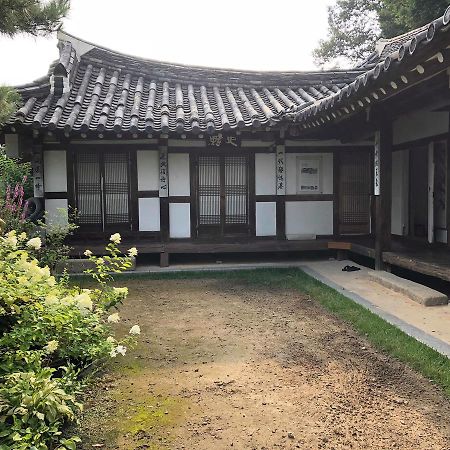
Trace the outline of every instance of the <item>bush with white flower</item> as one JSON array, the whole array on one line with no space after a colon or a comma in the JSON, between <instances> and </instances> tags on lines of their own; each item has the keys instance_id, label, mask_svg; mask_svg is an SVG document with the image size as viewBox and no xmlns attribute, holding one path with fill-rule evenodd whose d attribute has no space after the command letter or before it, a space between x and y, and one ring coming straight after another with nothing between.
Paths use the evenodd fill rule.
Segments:
<instances>
[{"instance_id":1,"label":"bush with white flower","mask_svg":"<svg viewBox=\"0 0 450 450\"><path fill-rule=\"evenodd\" d=\"M83 375L91 368L109 359L124 355L140 333L139 325L134 325L125 339L117 340L111 327L120 321L119 313L115 311L128 294L127 288L112 287L109 283L113 280L111 272L119 273L129 267L129 259L120 253L117 247L121 236L117 233L112 236L107 248L108 255L100 258L87 253L88 258L95 262L95 269L90 272L97 285L89 290L70 285L66 276L59 280L52 276L48 266L41 267L38 260L32 255L43 245L39 237L28 238L26 233L17 233L13 230L6 233L0 232L0 449L52 449L76 449L77 437L62 437L61 430L66 423L74 420L81 406L77 401L77 396L81 389ZM135 256L137 252L130 250L129 254Z\"/></svg>"}]
</instances>

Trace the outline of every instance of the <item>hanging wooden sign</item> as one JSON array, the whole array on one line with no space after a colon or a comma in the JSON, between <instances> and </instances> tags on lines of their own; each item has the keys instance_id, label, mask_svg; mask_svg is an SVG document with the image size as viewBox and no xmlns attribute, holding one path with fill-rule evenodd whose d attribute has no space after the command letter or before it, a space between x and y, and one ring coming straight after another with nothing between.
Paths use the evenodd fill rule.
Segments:
<instances>
[{"instance_id":1,"label":"hanging wooden sign","mask_svg":"<svg viewBox=\"0 0 450 450\"><path fill-rule=\"evenodd\" d=\"M276 148L276 195L285 195L286 189L285 182L286 178L285 173L285 147L282 145L278 145Z\"/></svg>"},{"instance_id":2,"label":"hanging wooden sign","mask_svg":"<svg viewBox=\"0 0 450 450\"><path fill-rule=\"evenodd\" d=\"M213 149L236 149L241 147L241 141L239 136L226 134L222 133L217 133L217 134L206 136L206 147Z\"/></svg>"},{"instance_id":3,"label":"hanging wooden sign","mask_svg":"<svg viewBox=\"0 0 450 450\"><path fill-rule=\"evenodd\" d=\"M374 156L374 195L379 197L380 193L380 133L376 131L375 135Z\"/></svg>"},{"instance_id":4,"label":"hanging wooden sign","mask_svg":"<svg viewBox=\"0 0 450 450\"><path fill-rule=\"evenodd\" d=\"M160 147L159 156L159 197L168 197L168 154L167 147Z\"/></svg>"},{"instance_id":5,"label":"hanging wooden sign","mask_svg":"<svg viewBox=\"0 0 450 450\"><path fill-rule=\"evenodd\" d=\"M34 197L43 198L44 196L43 162L42 153L42 148L39 146L35 146L33 150L32 159L33 186L34 188Z\"/></svg>"}]
</instances>

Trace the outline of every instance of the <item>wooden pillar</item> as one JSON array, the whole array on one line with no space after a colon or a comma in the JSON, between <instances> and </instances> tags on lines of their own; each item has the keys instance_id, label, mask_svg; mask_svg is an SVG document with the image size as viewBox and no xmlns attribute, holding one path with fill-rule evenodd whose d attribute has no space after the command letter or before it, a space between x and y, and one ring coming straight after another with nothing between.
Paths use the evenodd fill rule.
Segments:
<instances>
[{"instance_id":1,"label":"wooden pillar","mask_svg":"<svg viewBox=\"0 0 450 450\"><path fill-rule=\"evenodd\" d=\"M160 229L161 241L164 242L168 241L169 237L169 203L168 199L169 193L169 179L168 156L167 140L161 140L159 147L159 160L160 164L159 177L159 187L160 209Z\"/></svg>"},{"instance_id":2,"label":"wooden pillar","mask_svg":"<svg viewBox=\"0 0 450 450\"><path fill-rule=\"evenodd\" d=\"M446 204L447 230L447 246L450 247L450 113L449 115L449 129L447 139L447 146L446 169L446 195L447 199Z\"/></svg>"},{"instance_id":3,"label":"wooden pillar","mask_svg":"<svg viewBox=\"0 0 450 450\"><path fill-rule=\"evenodd\" d=\"M375 246L375 270L384 270L385 266L383 262L383 252L390 250L391 244L391 214L392 192L392 143L393 139L392 126L392 122L383 122L376 133L375 140L374 163L374 188L376 215Z\"/></svg>"},{"instance_id":4,"label":"wooden pillar","mask_svg":"<svg viewBox=\"0 0 450 450\"><path fill-rule=\"evenodd\" d=\"M340 236L340 229L339 231L340 223L340 216L339 212L340 204L339 199L340 201L340 173L340 156L338 151L334 151L333 156L333 218L333 238L337 240Z\"/></svg>"}]
</instances>

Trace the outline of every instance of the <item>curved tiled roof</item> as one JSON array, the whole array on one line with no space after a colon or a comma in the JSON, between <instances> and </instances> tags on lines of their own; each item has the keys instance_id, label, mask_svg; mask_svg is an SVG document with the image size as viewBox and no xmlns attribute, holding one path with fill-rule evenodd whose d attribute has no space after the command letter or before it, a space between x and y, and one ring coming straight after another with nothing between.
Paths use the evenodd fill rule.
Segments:
<instances>
[{"instance_id":1,"label":"curved tiled roof","mask_svg":"<svg viewBox=\"0 0 450 450\"><path fill-rule=\"evenodd\" d=\"M402 90L431 74L446 70L449 64L450 36L450 5L444 15L425 26L401 36L399 40L392 40L383 50L380 55L381 60L356 77L349 85L344 87L338 92L330 95L304 108L290 111L286 114L287 119L300 123L301 128L314 128L351 114Z\"/></svg>"},{"instance_id":2,"label":"curved tiled roof","mask_svg":"<svg viewBox=\"0 0 450 450\"><path fill-rule=\"evenodd\" d=\"M74 132L85 134L89 132L103 133L108 132L142 134L177 132L181 134L191 132L195 133L275 125L287 111L300 110L332 94L337 93L355 79L362 71L302 72L264 72L217 69L173 64L127 56L86 42L60 31L59 38L60 57L50 68L49 77L32 84L19 87L25 103L16 115L15 122L36 129L59 130L68 135Z\"/></svg>"},{"instance_id":3,"label":"curved tiled roof","mask_svg":"<svg viewBox=\"0 0 450 450\"><path fill-rule=\"evenodd\" d=\"M59 131L67 136L77 132L84 137L91 133L102 137L104 133L129 134L134 137L161 134L211 133L236 129L255 129L296 122L301 126L290 126L291 134L295 136L302 129L314 128L352 114L410 86L433 64L435 70L445 70L444 60L449 57L450 6L443 16L425 26L379 44L375 56L356 69L349 71L295 72L263 72L230 70L181 65L143 59L118 53L76 38L63 32L58 32L60 57L50 68L48 76L19 88L25 103L11 122L35 130Z\"/></svg>"}]
</instances>

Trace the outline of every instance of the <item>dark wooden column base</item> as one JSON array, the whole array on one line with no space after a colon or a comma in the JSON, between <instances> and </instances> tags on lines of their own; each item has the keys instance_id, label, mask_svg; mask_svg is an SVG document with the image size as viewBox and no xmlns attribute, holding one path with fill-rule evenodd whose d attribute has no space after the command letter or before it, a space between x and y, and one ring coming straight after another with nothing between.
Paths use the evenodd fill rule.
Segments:
<instances>
[{"instance_id":1,"label":"dark wooden column base","mask_svg":"<svg viewBox=\"0 0 450 450\"><path fill-rule=\"evenodd\" d=\"M166 252L162 252L161 254L160 252L160 267L168 267L169 265L170 254Z\"/></svg>"}]
</instances>

